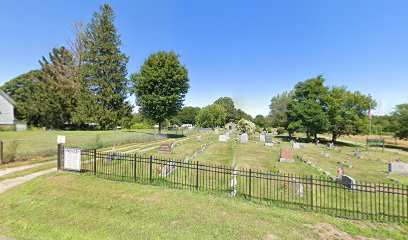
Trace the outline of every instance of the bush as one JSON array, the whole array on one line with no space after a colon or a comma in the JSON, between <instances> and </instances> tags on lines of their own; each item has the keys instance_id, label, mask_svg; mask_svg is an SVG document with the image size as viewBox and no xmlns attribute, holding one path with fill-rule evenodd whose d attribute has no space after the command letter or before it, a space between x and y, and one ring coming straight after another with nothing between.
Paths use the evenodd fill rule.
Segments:
<instances>
[{"instance_id":1,"label":"bush","mask_svg":"<svg viewBox=\"0 0 408 240\"><path fill-rule=\"evenodd\" d=\"M16 159L17 155L17 151L19 144L19 142L15 140L14 140L9 143L6 154L7 154L7 161L10 162L14 162Z\"/></svg>"},{"instance_id":2,"label":"bush","mask_svg":"<svg viewBox=\"0 0 408 240\"><path fill-rule=\"evenodd\" d=\"M277 128L278 135L279 134L283 134L286 130L284 128L281 127Z\"/></svg>"},{"instance_id":3,"label":"bush","mask_svg":"<svg viewBox=\"0 0 408 240\"><path fill-rule=\"evenodd\" d=\"M144 128L144 124L140 123L136 123L132 125L131 128L132 129L143 129Z\"/></svg>"},{"instance_id":4,"label":"bush","mask_svg":"<svg viewBox=\"0 0 408 240\"><path fill-rule=\"evenodd\" d=\"M256 126L255 131L257 132L261 132L262 130L260 126Z\"/></svg>"},{"instance_id":5,"label":"bush","mask_svg":"<svg viewBox=\"0 0 408 240\"><path fill-rule=\"evenodd\" d=\"M272 133L273 131L274 130L270 127L268 127L267 130L268 133Z\"/></svg>"}]
</instances>

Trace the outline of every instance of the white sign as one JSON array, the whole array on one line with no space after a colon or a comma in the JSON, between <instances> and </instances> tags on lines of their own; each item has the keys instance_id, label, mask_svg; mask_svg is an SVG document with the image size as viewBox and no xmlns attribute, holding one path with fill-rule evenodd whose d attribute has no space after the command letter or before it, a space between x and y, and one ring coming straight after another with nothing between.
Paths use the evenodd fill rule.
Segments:
<instances>
[{"instance_id":1,"label":"white sign","mask_svg":"<svg viewBox=\"0 0 408 240\"><path fill-rule=\"evenodd\" d=\"M69 170L80 171L81 169L81 149L77 148L64 148L64 169Z\"/></svg>"},{"instance_id":2,"label":"white sign","mask_svg":"<svg viewBox=\"0 0 408 240\"><path fill-rule=\"evenodd\" d=\"M65 144L65 136L59 135L57 137L57 143L60 144Z\"/></svg>"}]
</instances>

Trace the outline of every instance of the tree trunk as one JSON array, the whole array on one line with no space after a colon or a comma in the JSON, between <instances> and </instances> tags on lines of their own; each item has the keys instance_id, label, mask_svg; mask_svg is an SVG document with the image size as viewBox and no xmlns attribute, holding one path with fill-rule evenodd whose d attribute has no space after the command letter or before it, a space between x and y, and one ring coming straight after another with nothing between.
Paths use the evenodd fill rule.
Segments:
<instances>
[{"instance_id":1,"label":"tree trunk","mask_svg":"<svg viewBox=\"0 0 408 240\"><path fill-rule=\"evenodd\" d=\"M158 133L161 134L162 127L162 123L160 121L159 124L159 128Z\"/></svg>"},{"instance_id":2,"label":"tree trunk","mask_svg":"<svg viewBox=\"0 0 408 240\"><path fill-rule=\"evenodd\" d=\"M333 133L332 133L332 142L335 143L336 143L338 135L337 137L337 134Z\"/></svg>"}]
</instances>

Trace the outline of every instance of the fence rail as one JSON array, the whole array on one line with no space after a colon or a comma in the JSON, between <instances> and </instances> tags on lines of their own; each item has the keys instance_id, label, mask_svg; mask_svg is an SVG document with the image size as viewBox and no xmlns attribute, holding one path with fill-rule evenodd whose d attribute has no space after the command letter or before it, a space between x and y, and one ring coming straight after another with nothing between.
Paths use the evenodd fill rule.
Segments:
<instances>
[{"instance_id":1,"label":"fence rail","mask_svg":"<svg viewBox=\"0 0 408 240\"><path fill-rule=\"evenodd\" d=\"M286 174L276 174L272 172L264 172L250 169L234 168L228 166L170 159L145 155L116 153L105 153L92 149L81 149L81 172L95 175L99 177L115 180L168 186L172 188L187 189L193 191L206 191L223 193L228 195L285 207L295 209L309 210L352 219L364 219L408 223L408 186L393 184L358 182L351 186L347 186L340 182L330 180L321 177ZM59 169L64 169L64 146L59 146L58 165Z\"/></svg>"}]
</instances>

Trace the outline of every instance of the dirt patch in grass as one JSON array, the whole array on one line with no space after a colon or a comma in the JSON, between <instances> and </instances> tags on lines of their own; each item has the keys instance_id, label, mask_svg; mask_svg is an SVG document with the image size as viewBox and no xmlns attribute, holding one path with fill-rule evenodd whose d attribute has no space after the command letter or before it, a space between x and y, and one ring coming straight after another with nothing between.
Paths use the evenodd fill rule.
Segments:
<instances>
[{"instance_id":1,"label":"dirt patch in grass","mask_svg":"<svg viewBox=\"0 0 408 240\"><path fill-rule=\"evenodd\" d=\"M272 234L271 233L267 233L264 238L264 240L277 240L278 238Z\"/></svg>"},{"instance_id":2,"label":"dirt patch in grass","mask_svg":"<svg viewBox=\"0 0 408 240\"><path fill-rule=\"evenodd\" d=\"M305 226L310 228L314 230L313 231L317 233L320 239L335 240L339 239L350 240L367 240L372 239L374 238L369 238L362 236L356 236L354 237L349 234L338 229L327 223L318 223L314 225L310 225L306 224Z\"/></svg>"}]
</instances>

